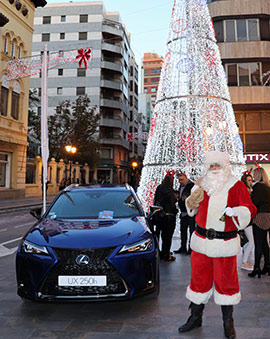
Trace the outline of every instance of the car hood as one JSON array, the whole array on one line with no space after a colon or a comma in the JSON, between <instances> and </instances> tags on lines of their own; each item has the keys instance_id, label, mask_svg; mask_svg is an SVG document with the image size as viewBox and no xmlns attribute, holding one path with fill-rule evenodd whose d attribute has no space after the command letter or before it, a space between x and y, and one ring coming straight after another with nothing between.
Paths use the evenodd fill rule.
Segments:
<instances>
[{"instance_id":1,"label":"car hood","mask_svg":"<svg viewBox=\"0 0 270 339\"><path fill-rule=\"evenodd\" d=\"M30 230L26 236L26 239L36 244L54 247L65 248L89 248L112 247L129 243L135 242L146 237L150 232L144 217L136 217L128 219L96 220L60 220L44 219L37 224Z\"/></svg>"}]
</instances>

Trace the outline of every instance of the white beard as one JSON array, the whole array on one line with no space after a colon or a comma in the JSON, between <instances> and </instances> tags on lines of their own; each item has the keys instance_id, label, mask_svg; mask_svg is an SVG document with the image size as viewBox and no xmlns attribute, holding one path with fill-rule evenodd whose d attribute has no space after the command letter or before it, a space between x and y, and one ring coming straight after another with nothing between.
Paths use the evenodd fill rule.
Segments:
<instances>
[{"instance_id":1,"label":"white beard","mask_svg":"<svg viewBox=\"0 0 270 339\"><path fill-rule=\"evenodd\" d=\"M214 193L221 191L228 179L228 175L223 169L220 169L216 170L211 170L213 171L208 170L201 183L201 187L205 190L208 195L210 196Z\"/></svg>"}]
</instances>

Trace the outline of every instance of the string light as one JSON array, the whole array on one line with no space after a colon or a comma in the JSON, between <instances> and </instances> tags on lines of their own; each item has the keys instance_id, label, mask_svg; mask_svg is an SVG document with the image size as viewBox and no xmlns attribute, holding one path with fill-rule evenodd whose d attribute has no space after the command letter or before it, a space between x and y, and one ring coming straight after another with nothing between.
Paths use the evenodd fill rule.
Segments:
<instances>
[{"instance_id":1,"label":"string light","mask_svg":"<svg viewBox=\"0 0 270 339\"><path fill-rule=\"evenodd\" d=\"M190 179L195 180L201 175L202 162L207 151L217 150L226 152L230 157L233 173L240 178L244 168L243 146L237 128L226 79L218 47L216 42L215 35L207 4L209 0L174 0L173 8L164 63L161 73L156 103L152 119L138 193L147 211L153 202L154 193L157 186L162 180L168 170L183 171Z\"/></svg>"}]
</instances>

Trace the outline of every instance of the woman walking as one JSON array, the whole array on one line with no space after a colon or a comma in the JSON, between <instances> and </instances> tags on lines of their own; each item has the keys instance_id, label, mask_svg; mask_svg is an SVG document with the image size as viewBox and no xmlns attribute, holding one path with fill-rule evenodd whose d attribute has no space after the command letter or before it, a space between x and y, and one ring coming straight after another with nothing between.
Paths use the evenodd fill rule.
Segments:
<instances>
[{"instance_id":1,"label":"woman walking","mask_svg":"<svg viewBox=\"0 0 270 339\"><path fill-rule=\"evenodd\" d=\"M246 236L248 240L248 242L243 246L242 251L243 251L242 258L242 262L241 269L251 271L253 270L254 258L254 240L252 227L252 223L249 224L244 230ZM250 196L252 191L253 180L252 176L249 171L248 171L243 174L243 175L241 179L244 183L248 189Z\"/></svg>"},{"instance_id":2,"label":"woman walking","mask_svg":"<svg viewBox=\"0 0 270 339\"><path fill-rule=\"evenodd\" d=\"M253 187L252 196L252 200L257 208L257 214L253 220L253 232L255 247L255 259L254 268L252 272L248 274L250 278L251 277L255 277L257 274L259 279L262 274L266 274L270 275L269 251L269 247L267 239L267 233L270 227L270 183L266 172L263 168L259 167L254 170L253 175L255 183ZM262 270L260 270L260 263L262 255L264 256L264 266Z\"/></svg>"}]
</instances>

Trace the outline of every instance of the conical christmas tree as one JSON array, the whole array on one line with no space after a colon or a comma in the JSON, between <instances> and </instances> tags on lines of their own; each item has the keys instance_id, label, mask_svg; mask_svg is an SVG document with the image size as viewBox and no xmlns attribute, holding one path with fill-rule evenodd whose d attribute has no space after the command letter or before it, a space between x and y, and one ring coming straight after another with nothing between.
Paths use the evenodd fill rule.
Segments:
<instances>
[{"instance_id":1,"label":"conical christmas tree","mask_svg":"<svg viewBox=\"0 0 270 339\"><path fill-rule=\"evenodd\" d=\"M234 174L239 176L243 170L244 160L242 143L239 136L228 88L226 76L222 65L219 51L216 41L213 24L208 9L207 0L175 0L173 7L166 53L161 74L155 109L153 113L140 184L139 195L146 209L153 203L153 197L157 186L162 180L168 170L182 171L191 179L196 180L201 174L203 157L207 151L218 150L229 154Z\"/></svg>"}]
</instances>

